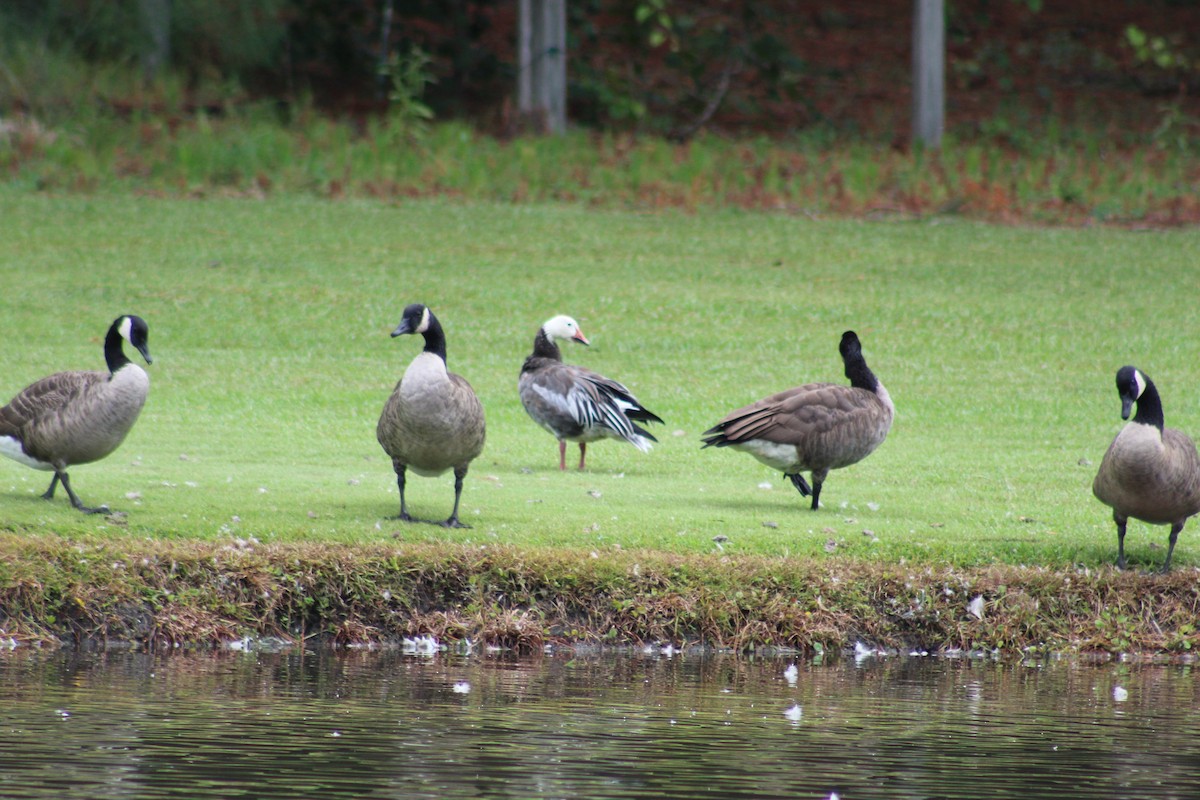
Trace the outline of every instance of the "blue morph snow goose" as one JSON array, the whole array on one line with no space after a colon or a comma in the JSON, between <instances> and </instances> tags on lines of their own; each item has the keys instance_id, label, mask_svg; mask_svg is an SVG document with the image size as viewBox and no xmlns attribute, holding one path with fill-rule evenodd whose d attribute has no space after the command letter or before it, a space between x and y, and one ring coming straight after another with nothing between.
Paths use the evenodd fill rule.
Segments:
<instances>
[{"instance_id":1,"label":"blue morph snow goose","mask_svg":"<svg viewBox=\"0 0 1200 800\"><path fill-rule=\"evenodd\" d=\"M1155 386L1148 376L1132 366L1124 366L1116 374L1116 385L1122 404L1121 417L1128 420L1134 403L1138 411L1116 436L1106 452L1093 483L1093 494L1112 509L1118 537L1117 567L1125 569L1124 540L1128 518L1133 517L1151 524L1170 524L1169 547L1161 572L1168 572L1178 536L1188 518L1200 512L1200 457L1192 440L1180 431L1165 427L1161 399Z\"/></svg>"},{"instance_id":2,"label":"blue morph snow goose","mask_svg":"<svg viewBox=\"0 0 1200 800\"><path fill-rule=\"evenodd\" d=\"M704 446L729 447L748 453L766 465L783 472L803 496L812 495L811 509L817 511L822 487L829 471L857 463L874 451L886 438L894 418L894 406L888 392L869 368L863 356L860 341L852 330L843 334L839 347L850 386L827 383L806 384L768 397L732 412L703 434ZM804 471L811 471L812 488L801 474Z\"/></svg>"},{"instance_id":3,"label":"blue morph snow goose","mask_svg":"<svg viewBox=\"0 0 1200 800\"><path fill-rule=\"evenodd\" d=\"M52 500L58 483L62 484L75 508L86 513L110 513L107 506L87 507L72 489L67 471L68 467L98 461L113 452L121 444L139 416L148 395L149 381L148 374L125 355L122 342L128 342L139 351L147 363L153 363L148 348L148 326L142 318L132 315L123 315L114 320L106 334L104 348L107 371L64 371L42 378L25 388L0 410L0 453L29 467L54 473L49 488L41 497Z\"/></svg>"},{"instance_id":4,"label":"blue morph snow goose","mask_svg":"<svg viewBox=\"0 0 1200 800\"><path fill-rule=\"evenodd\" d=\"M589 345L588 341L573 318L561 314L548 320L539 330L534 340L533 351L525 360L520 373L518 387L523 406L532 419L559 440L560 470L565 470L566 441L578 442L580 451L579 470L585 469L587 443L607 438L625 440L644 452L648 452L656 438L636 422L664 422L659 417L645 408L624 385L580 366L564 364L557 341L567 340Z\"/></svg>"},{"instance_id":5,"label":"blue morph snow goose","mask_svg":"<svg viewBox=\"0 0 1200 800\"><path fill-rule=\"evenodd\" d=\"M463 482L471 462L482 453L485 441L485 420L482 405L469 383L464 378L447 370L445 335L439 321L426 306L417 303L406 306L400 323L391 335L423 334L425 349L413 359L387 401L377 425L377 439L393 462L400 498L400 520L413 521L405 502L406 470L411 469L419 475L434 477L452 469L455 477L455 496L452 514L441 524L445 527L468 528L458 517Z\"/></svg>"}]
</instances>

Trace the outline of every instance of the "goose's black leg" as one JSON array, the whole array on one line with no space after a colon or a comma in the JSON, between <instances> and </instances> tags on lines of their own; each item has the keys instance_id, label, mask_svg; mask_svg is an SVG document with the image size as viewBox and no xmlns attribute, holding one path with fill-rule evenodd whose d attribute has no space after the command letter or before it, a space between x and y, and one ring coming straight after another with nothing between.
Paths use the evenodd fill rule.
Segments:
<instances>
[{"instance_id":1,"label":"goose's black leg","mask_svg":"<svg viewBox=\"0 0 1200 800\"><path fill-rule=\"evenodd\" d=\"M42 498L48 500L52 500L55 494L56 488L59 482L59 473L56 471L53 476L52 480L46 492L41 495Z\"/></svg>"},{"instance_id":2,"label":"goose's black leg","mask_svg":"<svg viewBox=\"0 0 1200 800\"><path fill-rule=\"evenodd\" d=\"M398 518L403 521L409 522L414 521L412 517L407 512L405 500L406 473L406 465L394 461L394 467L397 474L397 482L400 499L400 513Z\"/></svg>"},{"instance_id":3,"label":"goose's black leg","mask_svg":"<svg viewBox=\"0 0 1200 800\"><path fill-rule=\"evenodd\" d=\"M1169 537L1169 546L1167 555L1161 570L1163 574L1167 573L1169 570L1172 554L1179 534L1185 524L1180 522L1172 525Z\"/></svg>"},{"instance_id":4,"label":"goose's black leg","mask_svg":"<svg viewBox=\"0 0 1200 800\"><path fill-rule=\"evenodd\" d=\"M813 472L813 483L811 487L801 474L797 473L788 475L787 476L802 496L812 496L811 510L818 510L819 496L824 478L827 473Z\"/></svg>"},{"instance_id":5,"label":"goose's black leg","mask_svg":"<svg viewBox=\"0 0 1200 800\"><path fill-rule=\"evenodd\" d=\"M89 514L106 514L110 513L109 507L105 505L94 507L85 506L72 489L69 482L68 474L64 471L62 472L56 472L56 477L68 494L71 502L74 507L84 513ZM50 492L54 489L53 482L52 483Z\"/></svg>"},{"instance_id":6,"label":"goose's black leg","mask_svg":"<svg viewBox=\"0 0 1200 800\"><path fill-rule=\"evenodd\" d=\"M1126 569L1126 564L1124 550L1124 540L1126 532L1127 518L1122 516L1114 511L1114 520L1117 528L1118 544L1118 550L1117 567L1122 570Z\"/></svg>"},{"instance_id":7,"label":"goose's black leg","mask_svg":"<svg viewBox=\"0 0 1200 800\"><path fill-rule=\"evenodd\" d=\"M814 470L811 475L813 488L811 510L818 511L819 497L824 481L828 474L828 470Z\"/></svg>"},{"instance_id":8,"label":"goose's black leg","mask_svg":"<svg viewBox=\"0 0 1200 800\"><path fill-rule=\"evenodd\" d=\"M806 497L810 495L812 491L808 483L800 473L786 475L787 476L802 496Z\"/></svg>"},{"instance_id":9,"label":"goose's black leg","mask_svg":"<svg viewBox=\"0 0 1200 800\"><path fill-rule=\"evenodd\" d=\"M464 478L467 473L467 467L463 467L454 469L455 479L455 499L452 514L442 525L451 528L471 528L471 526L461 522L458 518L459 507Z\"/></svg>"}]
</instances>

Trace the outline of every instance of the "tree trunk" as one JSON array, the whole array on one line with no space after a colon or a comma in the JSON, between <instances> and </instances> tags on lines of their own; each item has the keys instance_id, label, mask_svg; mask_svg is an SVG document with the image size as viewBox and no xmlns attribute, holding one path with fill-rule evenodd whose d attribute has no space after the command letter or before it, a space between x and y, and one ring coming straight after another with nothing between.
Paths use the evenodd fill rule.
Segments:
<instances>
[{"instance_id":1,"label":"tree trunk","mask_svg":"<svg viewBox=\"0 0 1200 800\"><path fill-rule=\"evenodd\" d=\"M141 57L143 72L147 80L153 80L168 63L170 52L170 0L139 0L138 7L144 41Z\"/></svg>"},{"instance_id":2,"label":"tree trunk","mask_svg":"<svg viewBox=\"0 0 1200 800\"><path fill-rule=\"evenodd\" d=\"M518 110L523 121L533 124L538 130L559 134L566 130L566 0L519 0L517 46L518 68L517 90Z\"/></svg>"},{"instance_id":3,"label":"tree trunk","mask_svg":"<svg viewBox=\"0 0 1200 800\"><path fill-rule=\"evenodd\" d=\"M944 128L945 91L944 86L944 62L945 40L944 0L914 0L913 43L913 138L928 147L939 148Z\"/></svg>"}]
</instances>

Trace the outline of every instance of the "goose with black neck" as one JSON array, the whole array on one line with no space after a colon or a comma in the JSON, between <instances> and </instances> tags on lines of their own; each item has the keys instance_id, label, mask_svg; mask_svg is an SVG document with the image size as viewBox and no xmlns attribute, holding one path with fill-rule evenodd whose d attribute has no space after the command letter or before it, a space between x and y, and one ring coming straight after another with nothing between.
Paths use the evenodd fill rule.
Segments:
<instances>
[{"instance_id":1,"label":"goose with black neck","mask_svg":"<svg viewBox=\"0 0 1200 800\"><path fill-rule=\"evenodd\" d=\"M1153 525L1170 525L1169 546L1161 571L1168 572L1178 537L1188 518L1200 512L1200 457L1192 440L1179 430L1166 427L1161 399L1154 382L1135 366L1124 366L1116 374L1116 386L1121 402L1121 418L1128 421L1111 443L1104 456L1093 483L1093 494L1112 509L1118 537L1117 567L1126 568L1124 541L1128 519L1132 517ZM1136 404L1136 412L1130 420L1130 412Z\"/></svg>"},{"instance_id":2,"label":"goose with black neck","mask_svg":"<svg viewBox=\"0 0 1200 800\"><path fill-rule=\"evenodd\" d=\"M63 371L43 378L26 387L0 410L0 453L29 467L54 473L49 487L42 497L48 500L53 499L57 485L61 483L74 507L85 513L111 513L108 506L89 507L82 502L71 486L67 468L97 461L109 455L120 446L138 418L148 396L149 378L146 371L126 357L123 345L128 341L150 365L147 323L137 315L122 315L112 322L105 337L104 350L107 371Z\"/></svg>"},{"instance_id":3,"label":"goose with black neck","mask_svg":"<svg viewBox=\"0 0 1200 800\"><path fill-rule=\"evenodd\" d=\"M868 366L862 352L860 340L854 331L845 331L838 346L850 386L830 383L809 383L770 396L731 412L701 436L705 447L729 447L749 454L765 465L781 471L802 495L812 497L811 510L817 510L823 484L830 471L852 465L867 457L884 441L891 427L895 410L890 395ZM811 487L801 473L811 472Z\"/></svg>"},{"instance_id":4,"label":"goose with black neck","mask_svg":"<svg viewBox=\"0 0 1200 800\"><path fill-rule=\"evenodd\" d=\"M415 521L408 511L406 500L406 474L409 469L419 475L433 478L453 469L455 496L452 513L441 525L446 527L469 528L458 518L463 484L471 462L482 453L486 437L484 409L467 379L448 370L445 333L438 319L426 305L415 303L406 307L392 337L421 334L425 343L423 351L414 357L386 402L377 425L377 440L392 460L400 496L400 520Z\"/></svg>"}]
</instances>

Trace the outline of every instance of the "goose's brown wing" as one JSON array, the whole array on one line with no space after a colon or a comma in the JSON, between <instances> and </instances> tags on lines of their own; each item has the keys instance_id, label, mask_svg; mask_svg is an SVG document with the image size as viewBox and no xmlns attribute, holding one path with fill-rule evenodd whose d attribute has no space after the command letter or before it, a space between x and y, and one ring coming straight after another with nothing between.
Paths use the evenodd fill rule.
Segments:
<instances>
[{"instance_id":1,"label":"goose's brown wing","mask_svg":"<svg viewBox=\"0 0 1200 800\"><path fill-rule=\"evenodd\" d=\"M829 383L815 383L801 386L775 394L732 412L703 434L706 445L725 446L757 439L783 444L795 444L805 437L826 432L845 421L845 417L869 403L869 397L859 397L847 387Z\"/></svg>"},{"instance_id":2,"label":"goose's brown wing","mask_svg":"<svg viewBox=\"0 0 1200 800\"><path fill-rule=\"evenodd\" d=\"M90 391L91 387L108 380L108 374L94 371L65 371L48 376L29 385L0 410L0 436L11 436L21 441L25 452L38 459L50 461L50 454L42 452L38 444L47 432L58 427L61 412Z\"/></svg>"}]
</instances>

